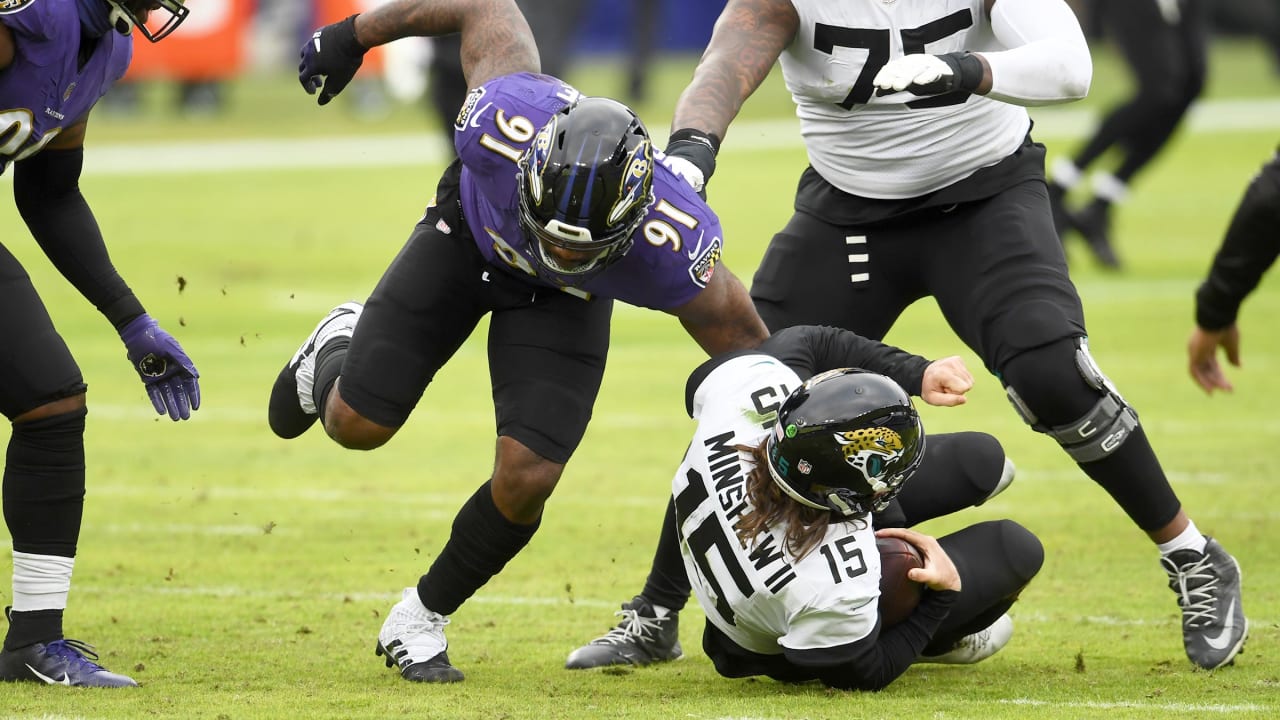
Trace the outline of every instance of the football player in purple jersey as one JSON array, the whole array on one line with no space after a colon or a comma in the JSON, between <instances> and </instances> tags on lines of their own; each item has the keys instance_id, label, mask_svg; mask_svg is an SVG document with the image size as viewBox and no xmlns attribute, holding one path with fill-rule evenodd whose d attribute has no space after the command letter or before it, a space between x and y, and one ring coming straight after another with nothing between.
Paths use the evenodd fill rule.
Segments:
<instances>
[{"instance_id":1,"label":"football player in purple jersey","mask_svg":"<svg viewBox=\"0 0 1280 720\"><path fill-rule=\"evenodd\" d=\"M177 341L156 323L114 268L93 214L78 186L88 112L129 67L135 28L154 42L171 32L188 14L181 0L10 0L0 10L0 172L12 171L16 207L34 239L66 279L112 323L158 414L185 420L200 404L198 372ZM24 269L10 252L0 245L0 410L12 424L3 477L3 510L13 547L13 596L8 629L0 655L0 681L33 681L69 686L119 687L137 685L131 678L104 670L90 645L63 637L63 623L82 518L85 489L84 435L87 385ZM159 9L164 22L147 27L148 16Z\"/></svg>"},{"instance_id":2,"label":"football player in purple jersey","mask_svg":"<svg viewBox=\"0 0 1280 720\"><path fill-rule=\"evenodd\" d=\"M1092 357L1081 299L1069 275L1052 216L1044 172L1045 147L1033 140L1027 107L1075 101L1086 94L1092 78L1092 58L1077 19L1063 0L959 0L884 3L879 0L728 0L691 82L676 104L667 157L700 190L715 168L716 151L735 115L777 63L795 104L809 164L801 173L791 220L773 237L752 280L750 294L770 330L802 324L839 326L871 338L882 338L910 304L932 296L947 323L1000 381L1013 408L1030 428L1054 440L1085 475L1103 489L1151 541L1179 606L1184 650L1192 663L1208 670L1232 663L1248 638L1239 564L1227 550L1192 521L1167 477L1138 416ZM642 595L651 605L668 610L681 608L689 596L678 556L659 553ZM598 658L600 664L641 663L667 652L638 634L624 650Z\"/></svg>"},{"instance_id":3,"label":"football player in purple jersey","mask_svg":"<svg viewBox=\"0 0 1280 720\"><path fill-rule=\"evenodd\" d=\"M303 47L299 80L324 105L350 81L368 48L404 37L461 32L461 55L470 91L455 121L456 160L444 173L424 216L365 303L345 303L327 314L280 373L269 403L269 426L282 438L296 437L320 419L328 436L345 448L373 449L387 442L406 421L428 384L483 319L489 315L488 352L497 430L495 469L458 512L447 542L415 587L406 588L378 633L377 651L410 682L457 682L464 676L449 660L443 629L452 614L525 546L539 526L545 504L584 433L603 377L613 300L672 314L708 355L756 346L769 335L741 282L723 265L723 234L717 217L689 185L670 170L632 110L614 100L586 96L557 78L539 74L539 58L528 25L512 0L398 0L318 30Z\"/></svg>"}]
</instances>

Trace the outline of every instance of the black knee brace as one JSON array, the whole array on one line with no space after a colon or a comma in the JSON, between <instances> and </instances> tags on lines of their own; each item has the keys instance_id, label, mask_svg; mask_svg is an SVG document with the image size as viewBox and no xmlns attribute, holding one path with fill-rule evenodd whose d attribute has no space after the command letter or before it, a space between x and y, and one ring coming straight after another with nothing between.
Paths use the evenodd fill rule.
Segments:
<instances>
[{"instance_id":1,"label":"black knee brace","mask_svg":"<svg viewBox=\"0 0 1280 720\"><path fill-rule=\"evenodd\" d=\"M1117 450L1139 426L1137 415L1100 370L1089 353L1086 337L1063 339L1017 355L1007 362L1000 375L1010 401L1021 417L1035 430L1053 437L1077 463L1088 463L1103 459Z\"/></svg>"},{"instance_id":2,"label":"black knee brace","mask_svg":"<svg viewBox=\"0 0 1280 720\"><path fill-rule=\"evenodd\" d=\"M85 486L84 436L86 409L82 409L29 421L14 422L8 447L3 479L3 513L13 541L13 550L25 553L74 557L81 524Z\"/></svg>"}]
</instances>

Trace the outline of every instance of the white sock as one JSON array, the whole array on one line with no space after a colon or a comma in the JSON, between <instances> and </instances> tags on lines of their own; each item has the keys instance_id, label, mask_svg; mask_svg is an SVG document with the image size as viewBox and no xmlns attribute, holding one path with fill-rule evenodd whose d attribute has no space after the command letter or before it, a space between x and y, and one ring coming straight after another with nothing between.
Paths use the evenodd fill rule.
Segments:
<instances>
[{"instance_id":1,"label":"white sock","mask_svg":"<svg viewBox=\"0 0 1280 720\"><path fill-rule=\"evenodd\" d=\"M1121 203L1128 197L1128 187L1126 183L1110 173L1104 172L1095 172L1091 178L1091 183L1094 194L1097 198L1103 199L1115 204Z\"/></svg>"},{"instance_id":2,"label":"white sock","mask_svg":"<svg viewBox=\"0 0 1280 720\"><path fill-rule=\"evenodd\" d=\"M1165 543L1158 544L1158 549L1162 555L1168 555L1176 550L1190 549L1203 554L1208 541L1200 532L1193 521L1188 520L1188 526L1177 537Z\"/></svg>"},{"instance_id":3,"label":"white sock","mask_svg":"<svg viewBox=\"0 0 1280 720\"><path fill-rule=\"evenodd\" d=\"M1058 185L1068 190L1076 186L1082 180L1082 172L1073 162L1065 157L1058 157L1052 162L1051 173L1052 181Z\"/></svg>"},{"instance_id":4,"label":"white sock","mask_svg":"<svg viewBox=\"0 0 1280 720\"><path fill-rule=\"evenodd\" d=\"M66 608L75 558L31 554L13 551L13 595L12 610L19 612L46 610L61 610Z\"/></svg>"}]
</instances>

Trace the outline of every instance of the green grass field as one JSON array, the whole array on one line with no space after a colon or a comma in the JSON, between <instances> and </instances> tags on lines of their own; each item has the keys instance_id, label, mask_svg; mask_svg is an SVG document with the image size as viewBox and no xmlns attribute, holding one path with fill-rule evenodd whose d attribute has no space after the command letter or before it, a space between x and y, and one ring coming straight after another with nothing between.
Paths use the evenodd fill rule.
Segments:
<instances>
[{"instance_id":1,"label":"green grass field","mask_svg":"<svg viewBox=\"0 0 1280 720\"><path fill-rule=\"evenodd\" d=\"M882 693L865 695L718 677L700 649L702 616L695 604L684 613L682 662L633 671L571 672L561 669L567 652L613 625L612 611L641 588L674 469L692 428L681 407L683 382L701 354L671 317L619 306L609 369L589 432L530 546L452 618L450 656L468 679L455 686L410 686L373 655L383 615L443 547L454 512L491 470L493 421L481 331L437 378L407 426L391 444L373 453L346 452L316 431L292 442L279 441L266 428L266 397L276 372L321 315L338 302L366 296L422 211L442 167L431 151L439 135L419 108L403 107L378 122L358 119L341 103L319 110L288 76L253 77L232 88L233 110L222 120L178 120L164 113L161 87L140 119L99 117L92 124L83 188L98 214L118 268L163 325L179 337L201 370L204 406L188 424L156 418L109 325L60 278L31 241L9 202L0 204L0 238L25 264L90 383L88 502L66 630L100 647L105 665L139 679L140 691L96 692L0 683L0 718L694 718L1224 718L1280 716L1280 539L1276 538L1280 384L1279 294L1274 272L1243 309L1244 369L1230 369L1236 393L1206 398L1187 377L1184 344L1192 323L1192 294L1243 188L1280 139L1280 82L1254 45L1219 44L1209 93L1190 125L1139 182L1118 217L1118 248L1130 267L1122 276L1100 272L1077 244L1068 249L1088 313L1095 357L1136 408L1188 511L1203 530L1220 538L1242 563L1252 638L1235 666L1211 673L1194 671L1183 654L1174 599L1148 541L1055 445L1020 424L995 380L982 375L965 408L923 410L930 431L981 429L1000 436L1021 470L1012 488L991 504L926 526L934 534L992 516L1014 518L1036 531L1048 548L1045 568L1014 609L1017 633L1005 651L977 667L915 667ZM728 235L727 264L748 281L771 233L789 217L795 180L805 161L785 93L776 77L750 102L729 137L710 194ZM1128 83L1112 56L1102 48L1091 99L1067 108L1036 110L1038 135L1055 153L1071 150L1093 116ZM981 365L953 337L930 302L912 308L887 340L927 356L961 354L977 373ZM642 114L660 138L693 59L664 60ZM388 142L425 160L326 168L327 153L370 154ZM571 77L587 93L609 94L622 86L620 67L603 61ZM210 153L186 169L150 170L152 163L194 152L202 142ZM321 141L312 146L290 145L294 133Z\"/></svg>"}]
</instances>

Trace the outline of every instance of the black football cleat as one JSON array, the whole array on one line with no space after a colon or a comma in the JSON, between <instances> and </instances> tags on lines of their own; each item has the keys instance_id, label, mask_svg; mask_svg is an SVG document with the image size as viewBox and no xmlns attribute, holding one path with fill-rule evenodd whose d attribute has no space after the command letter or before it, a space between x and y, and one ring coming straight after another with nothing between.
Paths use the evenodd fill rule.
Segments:
<instances>
[{"instance_id":1,"label":"black football cleat","mask_svg":"<svg viewBox=\"0 0 1280 720\"><path fill-rule=\"evenodd\" d=\"M1213 670L1233 663L1236 656L1241 653L1248 637L1249 625L1242 608L1241 575L1238 563L1217 541L1206 536L1207 544L1204 553L1179 549L1160 559L1169 579L1169 586L1176 594L1181 611L1184 646L1189 659L1196 665L1207 670Z\"/></svg>"},{"instance_id":2,"label":"black football cleat","mask_svg":"<svg viewBox=\"0 0 1280 720\"><path fill-rule=\"evenodd\" d=\"M661 615L643 596L636 596L614 613L622 620L606 634L575 650L568 656L565 667L569 669L584 669L623 665L639 666L680 659L682 654L678 630L678 613L667 610Z\"/></svg>"},{"instance_id":3,"label":"black football cleat","mask_svg":"<svg viewBox=\"0 0 1280 720\"><path fill-rule=\"evenodd\" d=\"M75 687L134 687L138 685L132 678L108 671L96 663L98 656L91 646L77 640L61 639L46 643L38 643L13 650L0 650L0 680L8 682L23 681Z\"/></svg>"},{"instance_id":4,"label":"black football cleat","mask_svg":"<svg viewBox=\"0 0 1280 720\"><path fill-rule=\"evenodd\" d=\"M1076 213L1069 215L1069 223L1085 240L1087 245L1099 263L1107 269L1121 270L1122 264L1112 245L1110 235L1110 203L1100 200L1094 200Z\"/></svg>"}]
</instances>

